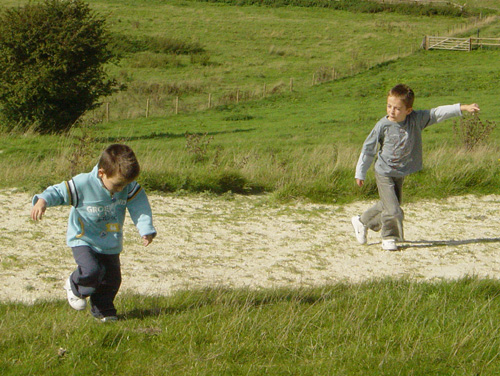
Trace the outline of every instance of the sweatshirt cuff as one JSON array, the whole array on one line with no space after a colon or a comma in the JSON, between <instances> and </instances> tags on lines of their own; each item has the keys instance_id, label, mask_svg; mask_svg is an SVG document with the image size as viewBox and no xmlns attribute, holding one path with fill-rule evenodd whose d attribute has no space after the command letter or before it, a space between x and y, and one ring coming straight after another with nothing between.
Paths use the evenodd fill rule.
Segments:
<instances>
[{"instance_id":1,"label":"sweatshirt cuff","mask_svg":"<svg viewBox=\"0 0 500 376\"><path fill-rule=\"evenodd\" d=\"M37 203L40 198L44 198L40 196L42 195L37 195L39 194L35 195L32 199L32 206L33 206ZM46 199L43 200L47 201Z\"/></svg>"},{"instance_id":2,"label":"sweatshirt cuff","mask_svg":"<svg viewBox=\"0 0 500 376\"><path fill-rule=\"evenodd\" d=\"M355 178L356 179L363 180L363 182L366 178L366 176L357 175L356 173Z\"/></svg>"}]
</instances>

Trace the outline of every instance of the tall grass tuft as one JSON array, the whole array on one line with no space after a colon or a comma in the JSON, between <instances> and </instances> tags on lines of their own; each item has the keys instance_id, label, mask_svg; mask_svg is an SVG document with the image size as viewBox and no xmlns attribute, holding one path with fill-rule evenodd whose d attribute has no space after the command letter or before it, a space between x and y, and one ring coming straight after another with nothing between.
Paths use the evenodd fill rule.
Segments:
<instances>
[{"instance_id":1,"label":"tall grass tuft","mask_svg":"<svg viewBox=\"0 0 500 376\"><path fill-rule=\"evenodd\" d=\"M157 53L181 55L201 54L205 52L205 48L200 43L183 40L162 35L138 37L134 38L126 34L121 34L119 35L113 35L110 42L110 46L117 55L121 56L142 52L149 51Z\"/></svg>"},{"instance_id":2,"label":"tall grass tuft","mask_svg":"<svg viewBox=\"0 0 500 376\"><path fill-rule=\"evenodd\" d=\"M497 192L500 185L500 162L498 158L500 151L499 147L490 144L478 146L471 151L460 145L454 147L444 146L426 153L423 171L408 177L405 181L405 191L409 197L418 198L427 197L438 198L471 193L482 194Z\"/></svg>"}]
</instances>

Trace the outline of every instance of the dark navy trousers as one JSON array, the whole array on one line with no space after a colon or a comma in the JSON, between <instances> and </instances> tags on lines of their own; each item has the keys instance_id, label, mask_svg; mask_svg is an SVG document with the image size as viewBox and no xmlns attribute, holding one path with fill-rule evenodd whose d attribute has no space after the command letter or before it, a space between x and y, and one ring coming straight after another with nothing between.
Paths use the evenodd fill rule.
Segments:
<instances>
[{"instance_id":1,"label":"dark navy trousers","mask_svg":"<svg viewBox=\"0 0 500 376\"><path fill-rule=\"evenodd\" d=\"M114 304L114 299L117 294L121 284L121 271L119 254L108 255L95 252L91 247L85 246L72 247L74 258L78 266L76 270L70 275L71 286L74 294L81 298L85 298L89 297L91 308L91 314L98 318L110 316L116 316L116 310Z\"/></svg>"}]
</instances>

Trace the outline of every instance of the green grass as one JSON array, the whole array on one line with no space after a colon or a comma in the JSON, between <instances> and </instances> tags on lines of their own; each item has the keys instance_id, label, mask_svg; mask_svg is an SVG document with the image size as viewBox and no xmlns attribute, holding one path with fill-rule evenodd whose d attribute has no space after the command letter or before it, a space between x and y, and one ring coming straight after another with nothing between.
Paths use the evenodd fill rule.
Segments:
<instances>
[{"instance_id":1,"label":"green grass","mask_svg":"<svg viewBox=\"0 0 500 376\"><path fill-rule=\"evenodd\" d=\"M144 41L143 51L126 55L119 67L110 67L111 72L125 77L130 90L111 99L111 122L77 129L65 137L4 134L0 140L0 187L22 187L33 192L91 168L100 152L110 142L128 142L138 154L143 170L140 181L149 191L178 192L253 193L272 192L280 199L305 198L319 202L343 202L376 197L376 189L371 174L362 190L353 185L354 168L363 141L377 120L384 115L386 91L396 83L405 82L414 88L417 96L416 109L457 102L478 102L482 109L482 119L498 122L500 117L496 111L497 83L500 77L499 51L445 52L416 50L424 34L447 34L454 27L467 24L468 19L441 16L433 17L411 16L394 13L363 14L321 8L237 6L189 1L132 2L112 0L93 0L89 3L99 12L108 16L111 32L127 43ZM486 145L466 154L452 131L452 121L429 128L424 134L425 166L423 171L408 178L405 186L406 200L470 193L496 193L500 183L498 128ZM171 47L184 51L203 50L210 55L211 65L187 63L194 55L160 53ZM179 94L183 103L192 103L175 116L166 104ZM500 36L500 21L496 21L481 27L481 36ZM235 88L254 93L236 105L234 94ZM153 64L169 60L166 67L141 67L141 61ZM213 93L214 108L206 111L207 93ZM150 118L144 118L146 97L151 97ZM314 73L328 81L311 86L311 78ZM331 82L328 77L333 66L342 77ZM294 78L294 91L290 92L287 85L290 77ZM260 91L266 82L268 93L264 98ZM102 110L89 115L102 118ZM490 6L477 0L473 6ZM8 2L4 5L18 5L24 2Z\"/></svg>"},{"instance_id":2,"label":"green grass","mask_svg":"<svg viewBox=\"0 0 500 376\"><path fill-rule=\"evenodd\" d=\"M361 71L373 65L397 56L404 56L419 48L425 34L446 34L454 28L468 24L472 20L462 17L401 15L397 13L354 13L321 8L246 6L237 6L180 0L160 1L89 0L90 7L107 18L110 31L122 46L131 43L119 64L109 66L109 73L128 86L128 90L105 100L110 103L110 119L138 118L145 115L147 99L150 99L150 114L154 116L172 115L176 96L180 98L180 112L188 112L206 109L208 102L208 95L212 93L212 102L217 105L235 102L237 89L242 100L261 98L265 84L267 94L287 92L291 77L294 81L294 89L301 90L310 87L314 76L317 81L331 80L332 69L342 76ZM170 54L154 46L167 39L201 47L204 53ZM14 6L25 4L28 0L5 0L1 5ZM104 107L95 113L104 117Z\"/></svg>"},{"instance_id":3,"label":"green grass","mask_svg":"<svg viewBox=\"0 0 500 376\"><path fill-rule=\"evenodd\" d=\"M111 99L111 122L73 130L68 136L2 134L0 140L0 186L37 191L92 167L102 149L111 142L125 141L135 149L144 170L139 180L147 189L171 192L272 192L278 199L303 198L323 202L344 202L377 197L372 175L362 190L354 186L354 168L364 138L384 112L386 91L396 83L407 82L417 93L416 109L444 104L475 101L481 105L483 119L500 122L497 102L500 73L499 50L466 52L415 52L424 34L443 33L468 21L460 18L403 16L396 14L358 14L311 8L240 7L185 1L146 1L90 0L95 9L109 15L111 32L133 40L160 41L166 36L206 50L204 59L142 50L109 70L128 83L130 90ZM122 319L114 325L99 325L85 312L74 312L63 301L39 302L32 305L0 303L0 374L5 375L160 375L181 374L204 375L496 375L500 373L499 298L500 284L497 280L468 278L456 281L426 282L386 280L352 284L341 283L314 289L180 291L166 298L119 294L116 302ZM433 126L424 132L424 170L405 181L405 200L473 193L496 194L500 185L499 132L497 128L488 143L469 153L455 140L451 121ZM311 75L330 72L333 66L345 77L311 87ZM500 26L497 22L481 28L481 36L500 36ZM176 94L181 96L181 114L173 116L171 102ZM475 0L473 6L499 8L495 0ZM152 98L151 118L143 118L146 97ZM207 94L213 92L215 107L205 111ZM244 101L234 105L235 88L241 89ZM262 99L262 84L276 92ZM2 5L16 6L27 1L3 0ZM294 77L294 93L286 90L290 77ZM7 268L15 266L21 260L4 260Z\"/></svg>"},{"instance_id":4,"label":"green grass","mask_svg":"<svg viewBox=\"0 0 500 376\"><path fill-rule=\"evenodd\" d=\"M338 284L319 288L250 291L217 289L178 292L169 297L153 297L118 295L117 304L122 316L118 323L105 325L94 322L88 313L72 311L63 301L38 303L32 305L0 304L0 368L2 375L79 375L83 374L150 375L265 375L492 375L500 373L500 312L499 297L500 285L498 281L467 278L457 281L420 283L401 280L385 280L354 284Z\"/></svg>"},{"instance_id":5,"label":"green grass","mask_svg":"<svg viewBox=\"0 0 500 376\"><path fill-rule=\"evenodd\" d=\"M163 117L156 117L101 123L94 129L75 130L70 137L27 135L5 135L0 140L1 186L18 186L32 191L42 189L47 185L69 178L77 172L89 170L106 144L117 141L127 142L134 148L144 169L139 181L149 190L172 192L184 191L195 192L211 191L218 193L229 191L244 193L272 192L281 199L305 197L318 202L343 202L376 197L376 188L370 174L365 188L360 190L353 183L354 170L362 143L378 119L384 115L386 91L397 82L404 82L413 87L417 96L415 108L429 108L441 104L478 102L482 108L481 118L496 122L500 120L496 105L497 83L500 77L499 51L454 52L422 51L408 57L382 64L360 74L298 91L234 105L219 106L207 111ZM472 152L466 152L454 135L453 120L432 126L424 132L424 171L409 177L405 184L405 200L470 193L490 194L498 191L500 171L498 135L500 130L496 128L487 144Z\"/></svg>"}]
</instances>

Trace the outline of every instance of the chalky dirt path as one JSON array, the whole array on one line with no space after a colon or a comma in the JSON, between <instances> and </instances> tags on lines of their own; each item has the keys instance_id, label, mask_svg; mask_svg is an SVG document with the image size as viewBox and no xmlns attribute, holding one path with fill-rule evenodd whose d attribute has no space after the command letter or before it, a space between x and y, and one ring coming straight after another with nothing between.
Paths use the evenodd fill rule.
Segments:
<instances>
[{"instance_id":1,"label":"chalky dirt path","mask_svg":"<svg viewBox=\"0 0 500 376\"><path fill-rule=\"evenodd\" d=\"M165 295L181 289L223 286L230 287L269 288L287 286L316 286L340 281L355 282L386 277L407 278L419 280L454 279L469 275L500 278L500 195L478 197L467 196L405 204L405 241L398 252L382 251L378 234L370 232L367 245L359 245L354 239L350 218L368 207L373 202L360 202L342 206L302 203L274 204L266 197L235 196L230 198L197 196L182 197L149 195L158 236L149 247L143 247L133 224L128 217L125 227L125 245L122 260L123 281L121 290L144 294ZM37 300L64 299L63 283L74 267L71 251L65 244L65 236L68 207L49 208L42 222L34 223L29 217L31 197L26 194L12 190L0 190L0 301L19 301L31 303Z\"/></svg>"}]
</instances>

